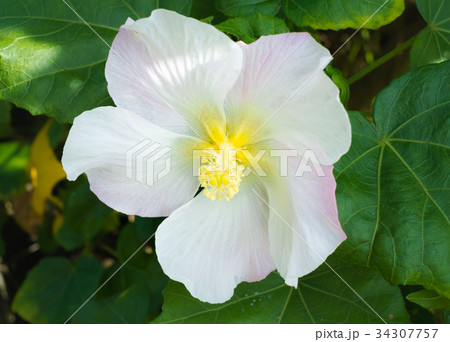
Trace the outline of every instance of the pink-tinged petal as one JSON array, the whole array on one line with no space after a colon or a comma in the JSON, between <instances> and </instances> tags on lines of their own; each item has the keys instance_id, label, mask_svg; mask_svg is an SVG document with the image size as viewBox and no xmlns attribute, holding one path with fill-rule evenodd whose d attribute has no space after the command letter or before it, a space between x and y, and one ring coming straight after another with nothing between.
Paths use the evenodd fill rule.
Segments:
<instances>
[{"instance_id":1,"label":"pink-tinged petal","mask_svg":"<svg viewBox=\"0 0 450 342\"><path fill-rule=\"evenodd\" d=\"M297 168L300 163L300 156L289 160L289 173L287 177L270 177L271 181L266 182L270 208L269 225L270 252L278 270L288 285L297 286L298 278L311 272L324 262L325 260L346 238L339 222L335 196L336 185L333 174L333 166L326 166L308 162L311 170L304 172L302 176L295 176Z\"/></svg>"},{"instance_id":2,"label":"pink-tinged petal","mask_svg":"<svg viewBox=\"0 0 450 342\"><path fill-rule=\"evenodd\" d=\"M248 45L240 43L244 53L243 72L226 100L226 110L229 127L229 131L237 135L244 135L243 139L247 144L256 142L262 139L274 138L282 141L291 148L302 152L306 149L314 149L320 162L327 165L334 163L349 149L351 136L349 118L339 99L339 90L329 78L324 74L323 69L331 59L329 51L316 42L308 33L288 33L278 35L262 37L254 43Z\"/></svg>"},{"instance_id":3,"label":"pink-tinged petal","mask_svg":"<svg viewBox=\"0 0 450 342\"><path fill-rule=\"evenodd\" d=\"M200 143L197 139L164 130L128 110L111 107L101 107L83 113L75 119L64 147L62 160L63 166L69 180L75 180L82 172L87 174L91 189L104 203L116 210L131 215L138 215L146 217L167 216L174 210L187 202L193 197L199 186L197 178L193 176L191 159L193 147ZM167 164L170 160L170 171L163 177ZM153 169L146 161L155 159Z\"/></svg>"},{"instance_id":4,"label":"pink-tinged petal","mask_svg":"<svg viewBox=\"0 0 450 342\"><path fill-rule=\"evenodd\" d=\"M172 279L182 282L194 297L210 303L220 303L230 299L237 284L243 281L258 281L266 277L275 267L269 253L269 245L267 228L268 210L252 189L258 192L259 196L266 198L265 191L261 185L246 178L241 184L240 190L229 202L216 200L212 201L202 194L197 195L193 200L177 210L159 226L156 235L156 252L160 263L165 273Z\"/></svg>"},{"instance_id":5,"label":"pink-tinged petal","mask_svg":"<svg viewBox=\"0 0 450 342\"><path fill-rule=\"evenodd\" d=\"M122 26L113 43L106 65L106 76L109 92L117 106L128 109L146 118L155 124L172 131L204 138L210 133L204 126L214 122L220 129L225 130L225 120L223 110L224 99L239 75L242 65L242 51L232 40L212 26L170 11L160 9L153 11L150 17L129 22Z\"/></svg>"}]
</instances>

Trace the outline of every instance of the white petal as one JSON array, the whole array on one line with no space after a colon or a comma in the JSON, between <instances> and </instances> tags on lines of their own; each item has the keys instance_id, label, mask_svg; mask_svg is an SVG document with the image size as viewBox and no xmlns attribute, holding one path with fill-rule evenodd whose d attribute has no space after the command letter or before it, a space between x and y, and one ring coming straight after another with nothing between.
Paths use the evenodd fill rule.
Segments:
<instances>
[{"instance_id":1,"label":"white petal","mask_svg":"<svg viewBox=\"0 0 450 342\"><path fill-rule=\"evenodd\" d=\"M116 210L131 215L138 215L146 217L166 216L192 198L199 186L198 180L193 176L191 159L192 153L189 148L199 143L195 138L178 135L157 127L141 117L127 110L113 107L101 107L83 113L75 119L64 148L62 160L63 166L69 180L75 180L83 171L87 174L92 191L106 204ZM170 173L159 179L166 168L166 160L170 160ZM155 158L154 167L147 166L147 161ZM140 143L141 148L130 151ZM143 162L139 167L139 160ZM129 166L127 171L127 158Z\"/></svg>"},{"instance_id":2,"label":"white petal","mask_svg":"<svg viewBox=\"0 0 450 342\"><path fill-rule=\"evenodd\" d=\"M106 65L106 74L109 92L117 106L131 110L160 126L173 131L203 137L209 133L203 126L213 123L223 130L225 126L223 107L224 99L239 75L242 65L242 51L232 40L212 26L170 11L160 9L153 11L150 17L125 24L121 28L113 43Z\"/></svg>"},{"instance_id":3,"label":"white petal","mask_svg":"<svg viewBox=\"0 0 450 342\"><path fill-rule=\"evenodd\" d=\"M331 59L329 52L319 44L307 33L290 33L264 37L249 45L239 43L244 52L244 64L241 76L226 100L226 109L231 133L246 131L248 143L268 138L279 139L300 152L308 148L316 150L320 162L327 165L336 162L342 154L348 150L351 137L348 116L339 99L339 91L332 81L322 71Z\"/></svg>"},{"instance_id":4,"label":"white petal","mask_svg":"<svg viewBox=\"0 0 450 342\"><path fill-rule=\"evenodd\" d=\"M237 284L243 281L257 281L263 279L275 268L269 253L269 246L267 228L268 210L252 189L258 192L259 196L266 197L265 193L257 183L251 183L247 177L241 184L241 189L229 202L217 200L212 201L202 194L197 195L193 200L177 210L161 224L156 233L156 252L164 272L171 278L183 283L193 296L210 303L221 303L232 297L233 291Z\"/></svg>"},{"instance_id":5,"label":"white petal","mask_svg":"<svg viewBox=\"0 0 450 342\"><path fill-rule=\"evenodd\" d=\"M332 171L332 166L320 166L324 173L321 177L315 172L315 168L311 166L312 172L306 172L301 176L294 176L293 165L299 165L299 158L292 158L289 168L291 172L288 177L280 177L276 180L267 183L270 210L269 223L269 233L271 254L278 270L288 285L297 286L298 278L311 272L324 262L327 257L345 240L346 236L339 223L335 196L336 185Z\"/></svg>"},{"instance_id":6,"label":"white petal","mask_svg":"<svg viewBox=\"0 0 450 342\"><path fill-rule=\"evenodd\" d=\"M320 163L327 165L335 164L342 155L349 150L351 142L351 127L347 112L340 101L338 88L324 72L319 71L309 80L303 91L295 96L266 124L273 129L272 137L283 141L289 148L297 150L300 155L307 149L314 150Z\"/></svg>"}]
</instances>

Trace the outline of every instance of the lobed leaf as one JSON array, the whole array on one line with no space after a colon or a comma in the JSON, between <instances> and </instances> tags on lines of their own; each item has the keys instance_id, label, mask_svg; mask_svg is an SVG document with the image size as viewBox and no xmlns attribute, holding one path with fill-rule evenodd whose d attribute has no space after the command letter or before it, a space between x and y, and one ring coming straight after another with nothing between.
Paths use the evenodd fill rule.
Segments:
<instances>
[{"instance_id":1,"label":"lobed leaf","mask_svg":"<svg viewBox=\"0 0 450 342\"><path fill-rule=\"evenodd\" d=\"M374 124L357 113L350 113L353 132L352 145L349 152L335 165L335 175L337 183L337 197L340 221L349 238L340 246L340 251L357 261L377 269L393 284L418 284L450 297L449 249L450 233L449 205L450 179L447 174L450 167L450 138L449 133L450 116L450 61L422 68L406 73L381 92L375 100L373 114Z\"/></svg>"},{"instance_id":2,"label":"lobed leaf","mask_svg":"<svg viewBox=\"0 0 450 342\"><path fill-rule=\"evenodd\" d=\"M383 323L378 314L387 322L408 323L409 319L399 289L390 285L380 276L375 272L366 268L335 261L329 263L338 274L339 278L328 266L323 265L311 274L301 278L297 289L287 286L282 278L275 272L269 275L265 280L254 283L241 283L236 289L234 295L228 302L221 304L211 304L202 302L192 297L181 283L170 281L164 292L163 312L153 323L318 323ZM378 313L375 313L346 285L343 279Z\"/></svg>"},{"instance_id":3,"label":"lobed leaf","mask_svg":"<svg viewBox=\"0 0 450 342\"><path fill-rule=\"evenodd\" d=\"M428 26L419 33L415 39L411 48L410 55L410 60L411 68L416 68L431 63L438 63L450 59L450 0L417 0L416 3L418 9Z\"/></svg>"}]
</instances>

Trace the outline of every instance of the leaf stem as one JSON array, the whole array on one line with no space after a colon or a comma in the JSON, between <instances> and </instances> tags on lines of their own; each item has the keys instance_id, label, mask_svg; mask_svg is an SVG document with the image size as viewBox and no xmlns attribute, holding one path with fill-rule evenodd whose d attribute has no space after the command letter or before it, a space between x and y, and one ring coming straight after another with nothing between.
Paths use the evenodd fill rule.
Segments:
<instances>
[{"instance_id":1,"label":"leaf stem","mask_svg":"<svg viewBox=\"0 0 450 342\"><path fill-rule=\"evenodd\" d=\"M102 243L98 243L97 246L104 251L108 253L114 257L118 260L120 260L120 258L117 252L107 245Z\"/></svg>"},{"instance_id":2,"label":"leaf stem","mask_svg":"<svg viewBox=\"0 0 450 342\"><path fill-rule=\"evenodd\" d=\"M404 42L400 45L383 56L364 68L354 75L348 79L348 84L350 85L357 81L378 67L397 55L399 53L411 46L416 36L414 36L408 40Z\"/></svg>"}]
</instances>

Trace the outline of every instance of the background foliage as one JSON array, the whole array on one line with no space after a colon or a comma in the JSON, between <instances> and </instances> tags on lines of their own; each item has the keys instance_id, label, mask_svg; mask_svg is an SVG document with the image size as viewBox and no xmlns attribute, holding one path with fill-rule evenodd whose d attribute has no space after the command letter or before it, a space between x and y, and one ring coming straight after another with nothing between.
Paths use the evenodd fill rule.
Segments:
<instances>
[{"instance_id":1,"label":"background foliage","mask_svg":"<svg viewBox=\"0 0 450 342\"><path fill-rule=\"evenodd\" d=\"M74 323L379 323L383 321L397 323L449 323L450 289L449 152L450 90L450 0L355 0L340 2L329 0L158 0L67 0L86 22L85 24L62 0L1 0L0 9L0 322L61 323L69 319ZM67 182L60 161L62 148L73 118L85 110L112 103L107 91L104 68L110 44L127 17L135 19L148 16L157 7L166 8L208 22L234 39L250 43L262 36L293 31L308 31L335 55L326 72L341 89L341 100L348 109L352 124L353 136L351 149L335 166L340 221L349 237L327 261L338 275L325 264L299 280L298 289L289 288L275 272L261 282L239 285L233 298L224 304L211 305L192 298L182 284L168 280L159 266L151 237L164 218L127 217L107 207L91 193L86 179L82 177L75 182ZM105 286L71 318L73 313L109 278ZM362 297L351 291L343 279ZM360 298L374 308L376 314ZM139 252L127 261L140 246Z\"/></svg>"}]
</instances>

